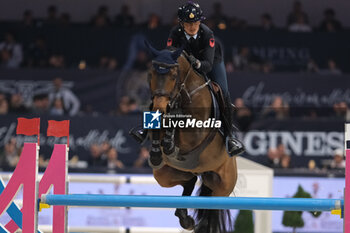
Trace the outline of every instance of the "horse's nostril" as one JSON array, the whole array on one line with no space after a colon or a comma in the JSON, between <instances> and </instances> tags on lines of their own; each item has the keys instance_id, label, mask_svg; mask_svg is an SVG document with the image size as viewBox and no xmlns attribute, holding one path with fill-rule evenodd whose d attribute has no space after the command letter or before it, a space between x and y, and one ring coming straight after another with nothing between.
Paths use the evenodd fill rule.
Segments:
<instances>
[{"instance_id":1,"label":"horse's nostril","mask_svg":"<svg viewBox=\"0 0 350 233\"><path fill-rule=\"evenodd\" d=\"M164 97L155 97L153 100L153 107L152 111L156 111L159 110L162 114L163 112L163 114L167 112L167 107L169 102L168 98L167 98L163 96Z\"/></svg>"}]
</instances>

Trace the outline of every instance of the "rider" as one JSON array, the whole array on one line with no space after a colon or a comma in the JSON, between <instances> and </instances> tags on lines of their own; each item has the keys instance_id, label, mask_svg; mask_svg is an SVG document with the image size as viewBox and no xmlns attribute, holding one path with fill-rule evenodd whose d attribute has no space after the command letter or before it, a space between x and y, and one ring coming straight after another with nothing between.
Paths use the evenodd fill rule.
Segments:
<instances>
[{"instance_id":1,"label":"rider","mask_svg":"<svg viewBox=\"0 0 350 233\"><path fill-rule=\"evenodd\" d=\"M226 148L228 153L233 156L244 152L244 147L242 143L233 137L234 126L232 120L232 106L228 89L226 72L220 46L219 44L215 42L213 32L204 24L200 22L205 19L199 4L189 1L189 2L178 8L178 13L179 25L175 26L171 31L167 42L167 46L179 47L184 46L184 50L190 55L188 59L194 68L200 72L205 74L220 86L223 92L225 100L225 109L223 113L226 141ZM146 133L142 130L132 130L131 135L139 139L139 141L146 137Z\"/></svg>"}]
</instances>

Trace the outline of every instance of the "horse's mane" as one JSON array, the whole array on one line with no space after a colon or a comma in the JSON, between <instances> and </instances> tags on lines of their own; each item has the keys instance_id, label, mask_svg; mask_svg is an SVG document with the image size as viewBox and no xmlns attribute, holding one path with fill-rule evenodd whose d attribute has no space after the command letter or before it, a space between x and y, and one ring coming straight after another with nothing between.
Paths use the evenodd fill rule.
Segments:
<instances>
[{"instance_id":1,"label":"horse's mane","mask_svg":"<svg viewBox=\"0 0 350 233\"><path fill-rule=\"evenodd\" d=\"M182 50L181 56L183 56L190 65L189 55L190 56L185 50ZM191 68L195 73L201 77L204 77L202 78L206 79L206 75L200 72L192 67ZM170 47L166 47L165 50L167 50L173 52L177 50L178 48L179 50L179 48L172 46L168 46Z\"/></svg>"},{"instance_id":2,"label":"horse's mane","mask_svg":"<svg viewBox=\"0 0 350 233\"><path fill-rule=\"evenodd\" d=\"M183 55L186 59L189 63L190 62L188 58L189 58L189 54L184 50L183 49L181 55ZM166 50L168 50L172 52L176 51L178 48L179 50L179 48L172 46L168 46L170 47L166 47Z\"/></svg>"}]
</instances>

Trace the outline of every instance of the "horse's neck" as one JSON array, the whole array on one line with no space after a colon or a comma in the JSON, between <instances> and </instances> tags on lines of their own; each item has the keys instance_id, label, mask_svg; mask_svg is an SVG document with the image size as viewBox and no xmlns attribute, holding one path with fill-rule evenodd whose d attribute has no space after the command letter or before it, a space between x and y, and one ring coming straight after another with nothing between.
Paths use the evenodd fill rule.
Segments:
<instances>
[{"instance_id":1,"label":"horse's neck","mask_svg":"<svg viewBox=\"0 0 350 233\"><path fill-rule=\"evenodd\" d=\"M179 57L179 63L181 79L181 82L185 82L186 87L192 90L201 85L205 83L205 81L204 77L194 70L184 55L183 55Z\"/></svg>"}]
</instances>

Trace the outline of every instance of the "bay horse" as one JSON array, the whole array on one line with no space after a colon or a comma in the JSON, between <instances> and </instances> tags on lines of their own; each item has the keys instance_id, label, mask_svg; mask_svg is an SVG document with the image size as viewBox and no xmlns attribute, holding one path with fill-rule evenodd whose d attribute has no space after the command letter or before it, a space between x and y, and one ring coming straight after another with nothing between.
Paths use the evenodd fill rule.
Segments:
<instances>
[{"instance_id":1,"label":"bay horse","mask_svg":"<svg viewBox=\"0 0 350 233\"><path fill-rule=\"evenodd\" d=\"M191 196L198 178L201 177L202 183L199 192L199 196L229 196L234 189L237 179L236 157L230 157L226 151L224 139L217 128L206 129L200 128L186 129L175 128L167 129L153 129L148 132L153 145L150 154L149 163L153 170L153 175L161 187L183 186L182 196ZM146 42L147 46L153 57L152 66L149 70L148 76L152 99L151 110L161 112L162 114L175 113L190 114L194 119L204 121L213 117L214 108L213 106L214 100L209 87L210 81L193 69L181 48L174 51L167 49L159 51ZM230 219L228 210L195 210L196 221L188 214L187 209L176 209L175 214L179 219L181 225L184 229L192 230L196 233L223 233L228 231L226 224Z\"/></svg>"}]
</instances>

